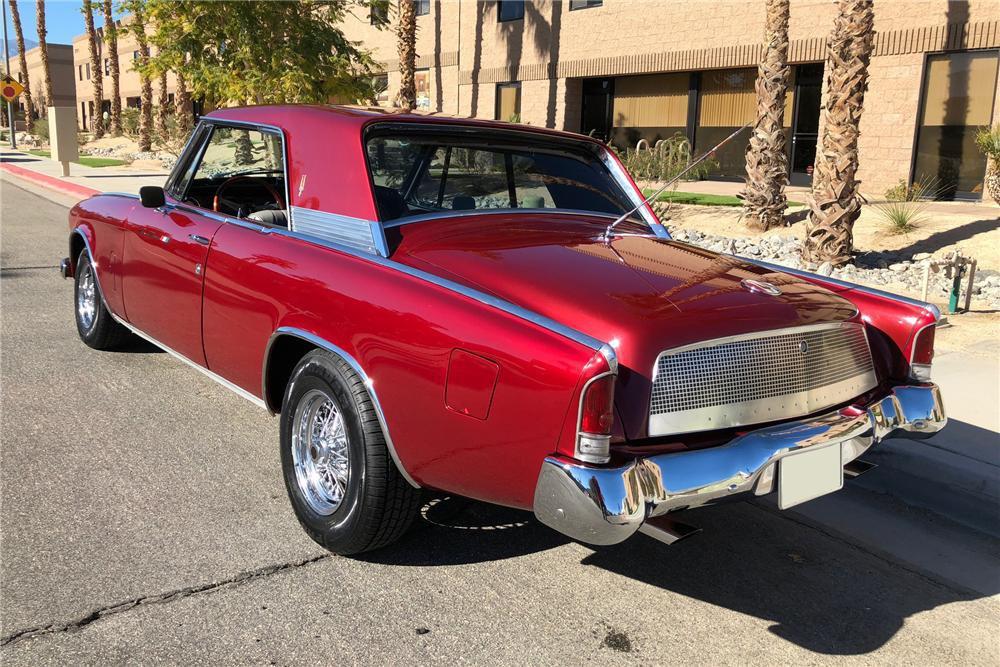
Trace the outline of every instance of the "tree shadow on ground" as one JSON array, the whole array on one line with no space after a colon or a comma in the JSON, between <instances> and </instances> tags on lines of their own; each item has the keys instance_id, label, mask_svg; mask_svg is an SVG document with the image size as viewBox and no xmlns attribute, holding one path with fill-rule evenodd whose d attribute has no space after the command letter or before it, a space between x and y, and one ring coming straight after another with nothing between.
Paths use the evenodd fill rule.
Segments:
<instances>
[{"instance_id":1,"label":"tree shadow on ground","mask_svg":"<svg viewBox=\"0 0 1000 667\"><path fill-rule=\"evenodd\" d=\"M907 246L895 250L873 251L859 253L858 260L866 265L873 265L880 261L893 261L898 257L909 257L918 253L932 253L961 241L967 240L978 234L990 232L1000 227L1000 217L996 218L976 220L954 228L934 233L928 237L914 242Z\"/></svg>"},{"instance_id":2,"label":"tree shadow on ground","mask_svg":"<svg viewBox=\"0 0 1000 667\"><path fill-rule=\"evenodd\" d=\"M977 599L981 595L940 585L820 531L744 502L683 513L682 519L703 528L703 533L670 547L640 534L621 544L596 548L580 562L668 591L773 622L768 631L786 640L814 652L830 655L863 655L876 650L889 641L912 615L954 602ZM441 521L424 519L409 536L392 547L364 556L369 562L418 567L451 566L514 558L562 546L570 540L539 524L531 513L470 502L468 507ZM645 601L637 601L637 606L670 604L668 599L651 592Z\"/></svg>"}]
</instances>

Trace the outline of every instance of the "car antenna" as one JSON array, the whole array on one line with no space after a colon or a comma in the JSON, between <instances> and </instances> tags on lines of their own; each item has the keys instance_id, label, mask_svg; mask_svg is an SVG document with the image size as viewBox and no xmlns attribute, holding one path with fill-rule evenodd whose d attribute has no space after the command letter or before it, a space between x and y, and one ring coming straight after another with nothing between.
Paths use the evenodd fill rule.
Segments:
<instances>
[{"instance_id":1,"label":"car antenna","mask_svg":"<svg viewBox=\"0 0 1000 667\"><path fill-rule=\"evenodd\" d=\"M751 126L754 121L750 121L736 130L713 147L688 165L685 169L669 180L658 190L642 201L632 209L623 214L609 225L606 229L601 238L606 242L610 241L614 228L642 207L658 197L661 193L686 174L693 168L711 156L720 148L732 139L743 130Z\"/></svg>"}]
</instances>

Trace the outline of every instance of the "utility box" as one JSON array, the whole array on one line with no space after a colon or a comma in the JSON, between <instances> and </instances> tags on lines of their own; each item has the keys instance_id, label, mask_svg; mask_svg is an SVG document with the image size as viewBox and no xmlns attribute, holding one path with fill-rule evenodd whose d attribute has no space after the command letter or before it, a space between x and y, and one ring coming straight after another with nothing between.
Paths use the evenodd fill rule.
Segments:
<instances>
[{"instance_id":1,"label":"utility box","mask_svg":"<svg viewBox=\"0 0 1000 667\"><path fill-rule=\"evenodd\" d=\"M79 148L77 140L77 128L76 111L74 107L48 107L49 139L52 159L61 162L63 167L63 176L69 176L69 162L79 161Z\"/></svg>"}]
</instances>

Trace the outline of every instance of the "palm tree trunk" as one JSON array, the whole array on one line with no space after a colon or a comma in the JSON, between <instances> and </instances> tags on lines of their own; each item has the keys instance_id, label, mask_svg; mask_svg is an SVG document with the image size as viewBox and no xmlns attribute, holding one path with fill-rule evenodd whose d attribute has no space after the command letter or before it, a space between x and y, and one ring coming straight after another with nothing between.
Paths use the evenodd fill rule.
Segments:
<instances>
[{"instance_id":1,"label":"palm tree trunk","mask_svg":"<svg viewBox=\"0 0 1000 667\"><path fill-rule=\"evenodd\" d=\"M44 87L44 101L40 101L40 105L42 110L43 115L47 116L47 106L55 106L52 90L52 83L48 56L46 38L45 5L44 0L37 0L36 7L36 27L38 35L40 57L43 69Z\"/></svg>"},{"instance_id":2,"label":"palm tree trunk","mask_svg":"<svg viewBox=\"0 0 1000 667\"><path fill-rule=\"evenodd\" d=\"M837 0L838 13L828 42L823 116L824 126L816 157L813 189L809 199L810 215L806 241L803 250L805 260L812 262L831 262L835 267L850 262L853 248L853 226L860 213L857 179L859 126L868 79L868 69L874 45L874 16L872 0Z\"/></svg>"},{"instance_id":3,"label":"palm tree trunk","mask_svg":"<svg viewBox=\"0 0 1000 667\"><path fill-rule=\"evenodd\" d=\"M177 89L175 94L176 116L176 123L178 132L182 137L186 137L191 132L193 125L190 95L186 83L186 77L181 71L176 72L177 82Z\"/></svg>"},{"instance_id":4,"label":"palm tree trunk","mask_svg":"<svg viewBox=\"0 0 1000 667\"><path fill-rule=\"evenodd\" d=\"M121 103L119 83L119 77L120 73L117 49L117 28L113 17L111 0L103 0L104 32L105 40L108 46L108 56L111 81L111 125L110 129L112 136L122 136L121 111Z\"/></svg>"},{"instance_id":5,"label":"palm tree trunk","mask_svg":"<svg viewBox=\"0 0 1000 667\"><path fill-rule=\"evenodd\" d=\"M24 87L25 119L27 133L31 133L33 129L35 115L26 60L24 39L17 4L15 0L9 0L9 4L11 12L12 22L14 28L17 45L19 60L19 66L22 77L21 83Z\"/></svg>"},{"instance_id":6,"label":"palm tree trunk","mask_svg":"<svg viewBox=\"0 0 1000 667\"><path fill-rule=\"evenodd\" d=\"M156 115L156 132L162 142L167 138L167 120L169 101L167 89L167 76L165 71L158 76L158 103Z\"/></svg>"},{"instance_id":7,"label":"palm tree trunk","mask_svg":"<svg viewBox=\"0 0 1000 667\"><path fill-rule=\"evenodd\" d=\"M760 63L756 82L757 118L746 152L746 185L741 194L747 223L751 229L766 230L782 224L787 201L785 192L788 176L786 145L783 123L789 74L788 57L788 25L790 12L789 0L766 0L765 47L764 60Z\"/></svg>"},{"instance_id":8,"label":"palm tree trunk","mask_svg":"<svg viewBox=\"0 0 1000 667\"><path fill-rule=\"evenodd\" d=\"M413 110L416 105L415 74L416 54L415 50L416 36L416 10L414 0L399 0L398 7L397 46L401 79L400 88L397 96L396 105L402 109Z\"/></svg>"},{"instance_id":9,"label":"palm tree trunk","mask_svg":"<svg viewBox=\"0 0 1000 667\"><path fill-rule=\"evenodd\" d=\"M144 68L148 65L150 54L149 46L145 31L144 18L138 5L133 9L130 30L135 35L139 54L139 69L141 92L140 113L138 133L139 151L149 152L152 148L153 104L153 98L152 83L148 73Z\"/></svg>"},{"instance_id":10,"label":"palm tree trunk","mask_svg":"<svg viewBox=\"0 0 1000 667\"><path fill-rule=\"evenodd\" d=\"M101 66L99 45L93 19L93 6L91 0L84 0L82 10L84 16L88 42L94 102L94 112L91 119L91 128L96 138L102 138L104 134L104 127L102 115L103 99L103 80Z\"/></svg>"}]
</instances>

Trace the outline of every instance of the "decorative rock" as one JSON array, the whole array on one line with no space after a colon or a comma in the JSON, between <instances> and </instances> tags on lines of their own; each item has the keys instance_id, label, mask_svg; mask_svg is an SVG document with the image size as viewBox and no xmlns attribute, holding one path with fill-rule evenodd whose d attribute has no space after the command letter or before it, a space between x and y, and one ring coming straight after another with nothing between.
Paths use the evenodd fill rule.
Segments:
<instances>
[{"instance_id":1,"label":"decorative rock","mask_svg":"<svg viewBox=\"0 0 1000 667\"><path fill-rule=\"evenodd\" d=\"M832 264L829 262L824 262L817 268L816 272L820 275L825 276L829 276L832 274L833 268Z\"/></svg>"}]
</instances>

